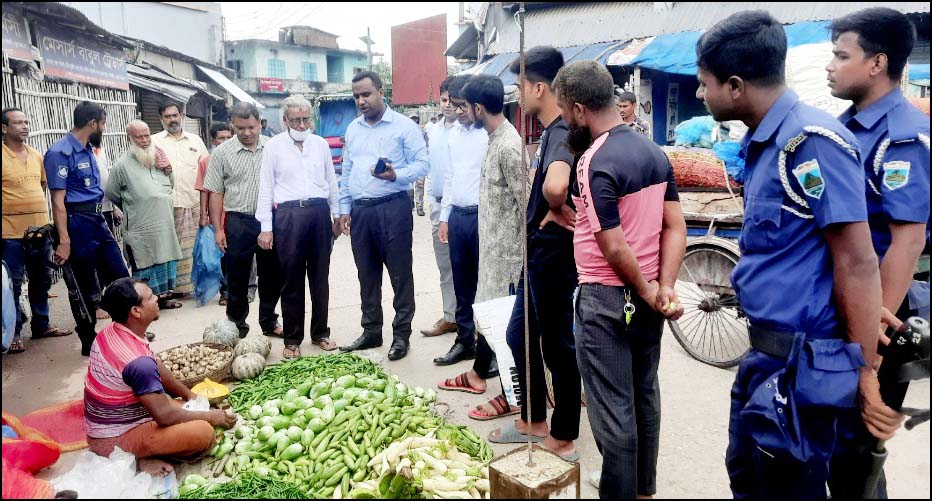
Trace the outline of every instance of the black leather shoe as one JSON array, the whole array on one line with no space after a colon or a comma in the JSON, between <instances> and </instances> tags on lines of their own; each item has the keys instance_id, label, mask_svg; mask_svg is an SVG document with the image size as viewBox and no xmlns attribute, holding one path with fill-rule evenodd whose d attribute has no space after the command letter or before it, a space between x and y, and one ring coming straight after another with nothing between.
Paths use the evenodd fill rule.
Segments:
<instances>
[{"instance_id":1,"label":"black leather shoe","mask_svg":"<svg viewBox=\"0 0 932 501\"><path fill-rule=\"evenodd\" d=\"M407 340L397 339L394 340L388 353L388 359L391 361L395 361L399 360L403 358L407 355L409 348L409 343Z\"/></svg>"},{"instance_id":2,"label":"black leather shoe","mask_svg":"<svg viewBox=\"0 0 932 501\"><path fill-rule=\"evenodd\" d=\"M375 339L365 334L363 334L350 345L340 347L340 351L347 352L382 347L382 339Z\"/></svg>"},{"instance_id":3,"label":"black leather shoe","mask_svg":"<svg viewBox=\"0 0 932 501\"><path fill-rule=\"evenodd\" d=\"M446 355L434 359L434 363L441 366L451 365L461 361L474 359L476 355L474 349L470 349L456 342Z\"/></svg>"},{"instance_id":4,"label":"black leather shoe","mask_svg":"<svg viewBox=\"0 0 932 501\"><path fill-rule=\"evenodd\" d=\"M497 377L500 375L498 364L496 359L493 359L491 363L487 374L488 374L486 379L489 379Z\"/></svg>"}]
</instances>

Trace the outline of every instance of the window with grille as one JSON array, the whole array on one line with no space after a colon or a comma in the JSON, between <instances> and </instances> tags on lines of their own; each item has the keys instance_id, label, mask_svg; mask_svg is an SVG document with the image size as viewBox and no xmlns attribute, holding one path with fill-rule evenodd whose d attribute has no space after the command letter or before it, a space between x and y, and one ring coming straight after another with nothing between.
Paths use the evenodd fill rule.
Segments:
<instances>
[{"instance_id":1,"label":"window with grille","mask_svg":"<svg viewBox=\"0 0 932 501\"><path fill-rule=\"evenodd\" d=\"M271 78L278 78L282 79L286 78L285 67L285 61L280 59L268 59L268 76Z\"/></svg>"},{"instance_id":2,"label":"window with grille","mask_svg":"<svg viewBox=\"0 0 932 501\"><path fill-rule=\"evenodd\" d=\"M316 63L302 62L301 69L301 76L304 81L313 82L318 81L317 72L317 67Z\"/></svg>"}]
</instances>

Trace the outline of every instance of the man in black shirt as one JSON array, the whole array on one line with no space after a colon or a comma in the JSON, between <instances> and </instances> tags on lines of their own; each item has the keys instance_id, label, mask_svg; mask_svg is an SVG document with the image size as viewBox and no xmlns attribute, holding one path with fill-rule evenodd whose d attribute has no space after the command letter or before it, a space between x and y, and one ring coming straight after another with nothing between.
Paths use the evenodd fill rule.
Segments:
<instances>
[{"instance_id":1,"label":"man in black shirt","mask_svg":"<svg viewBox=\"0 0 932 501\"><path fill-rule=\"evenodd\" d=\"M570 460L578 459L573 441L578 438L581 407L581 378L577 367L573 329L573 296L577 281L573 244L573 232L576 216L569 189L574 177L574 157L565 143L570 130L561 116L561 110L551 86L553 79L565 62L561 52L549 46L539 46L528 50L525 59L525 72L521 74L520 62L516 60L509 69L519 76L519 102L527 113L539 119L546 127L532 167L535 171L527 208L528 284L519 283L515 305L506 337L513 353L522 388L520 395L531 395L531 410L523 401L521 419L492 433L489 438L494 442L525 442L529 433L549 449ZM530 390L526 390L524 295L530 293L528 304L531 378ZM554 390L554 410L550 429L546 422L547 392L544 370L545 361L552 374Z\"/></svg>"}]
</instances>

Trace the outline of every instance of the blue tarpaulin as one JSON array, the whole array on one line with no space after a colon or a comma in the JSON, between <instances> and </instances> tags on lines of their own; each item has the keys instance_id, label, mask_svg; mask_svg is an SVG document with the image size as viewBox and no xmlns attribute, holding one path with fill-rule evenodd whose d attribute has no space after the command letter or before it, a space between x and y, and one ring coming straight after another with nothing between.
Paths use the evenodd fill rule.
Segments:
<instances>
[{"instance_id":1,"label":"blue tarpaulin","mask_svg":"<svg viewBox=\"0 0 932 501\"><path fill-rule=\"evenodd\" d=\"M626 46L628 42L620 42L614 41L567 47L558 49L563 53L565 64L585 60L597 60L604 65L610 55ZM509 65L518 58L519 53L501 53L482 63L483 67L475 73L492 75L500 78L505 86L516 84L516 75L508 70Z\"/></svg>"},{"instance_id":2,"label":"blue tarpaulin","mask_svg":"<svg viewBox=\"0 0 932 501\"><path fill-rule=\"evenodd\" d=\"M347 128L357 114L356 106L351 95L348 99L342 100L330 100L320 102L318 110L319 115L318 126L316 133L323 137L344 136Z\"/></svg>"},{"instance_id":3,"label":"blue tarpaulin","mask_svg":"<svg viewBox=\"0 0 932 501\"><path fill-rule=\"evenodd\" d=\"M909 64L908 70L909 72L909 81L930 80L930 64Z\"/></svg>"},{"instance_id":4,"label":"blue tarpaulin","mask_svg":"<svg viewBox=\"0 0 932 501\"><path fill-rule=\"evenodd\" d=\"M693 75L697 73L695 46L703 32L683 32L679 33L659 35L648 45L639 54L629 65L677 74ZM816 43L826 42L830 41L829 21L807 21L784 26L789 48Z\"/></svg>"}]
</instances>

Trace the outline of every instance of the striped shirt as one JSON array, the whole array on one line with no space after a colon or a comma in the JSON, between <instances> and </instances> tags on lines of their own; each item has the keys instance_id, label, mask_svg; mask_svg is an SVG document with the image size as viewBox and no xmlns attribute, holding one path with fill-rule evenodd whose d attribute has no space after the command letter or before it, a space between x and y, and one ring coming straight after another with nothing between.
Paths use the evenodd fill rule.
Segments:
<instances>
[{"instance_id":1,"label":"striped shirt","mask_svg":"<svg viewBox=\"0 0 932 501\"><path fill-rule=\"evenodd\" d=\"M140 425L153 419L139 399L141 395L164 392L156 360L147 340L140 338L123 325L114 322L100 331L92 345L88 370L85 381L84 401L85 427L87 435L92 438L110 438L119 436Z\"/></svg>"},{"instance_id":2,"label":"striped shirt","mask_svg":"<svg viewBox=\"0 0 932 501\"><path fill-rule=\"evenodd\" d=\"M262 157L264 146L270 139L265 136L259 136L257 149L253 151L243 146L236 135L218 146L211 155L203 186L207 191L224 194L224 211L229 212L236 212L255 216L257 206Z\"/></svg>"}]
</instances>

